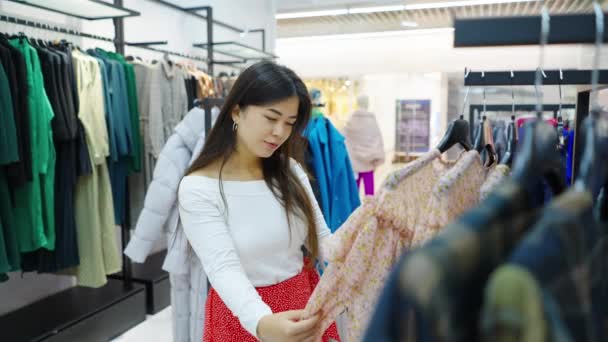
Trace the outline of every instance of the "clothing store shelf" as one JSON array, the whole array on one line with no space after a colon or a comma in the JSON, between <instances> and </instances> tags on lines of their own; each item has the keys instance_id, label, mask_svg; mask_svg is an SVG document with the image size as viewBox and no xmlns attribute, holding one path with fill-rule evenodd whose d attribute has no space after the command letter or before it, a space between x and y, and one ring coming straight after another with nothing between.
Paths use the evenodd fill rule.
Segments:
<instances>
[{"instance_id":1,"label":"clothing store shelf","mask_svg":"<svg viewBox=\"0 0 608 342\"><path fill-rule=\"evenodd\" d=\"M518 17L496 17L490 18L456 19L454 23L454 47L472 47L495 46L524 45L536 45L540 44L541 16L520 16ZM577 44L586 43L591 44L596 41L595 14L576 14L574 15L551 15L550 20L550 30L547 44ZM608 42L608 30L604 30L604 42Z\"/></svg>"},{"instance_id":2,"label":"clothing store shelf","mask_svg":"<svg viewBox=\"0 0 608 342\"><path fill-rule=\"evenodd\" d=\"M139 12L99 0L65 0L59 1L37 0L6 0L16 3L58 13L77 18L88 20L94 20L109 19L139 16Z\"/></svg>"},{"instance_id":3,"label":"clothing store shelf","mask_svg":"<svg viewBox=\"0 0 608 342\"><path fill-rule=\"evenodd\" d=\"M162 265L166 256L166 250L151 255L147 258L145 263L132 263L132 282L145 286L146 306L146 310L148 314L154 314L162 310L170 305L170 287L169 275L166 271L162 270ZM122 273L117 273L110 276L111 279L124 280Z\"/></svg>"},{"instance_id":4,"label":"clothing store shelf","mask_svg":"<svg viewBox=\"0 0 608 342\"><path fill-rule=\"evenodd\" d=\"M215 52L238 59L247 60L274 59L279 57L271 53L252 47L236 42L216 42L211 44ZM192 45L199 48L206 49L209 43L197 43Z\"/></svg>"},{"instance_id":5,"label":"clothing store shelf","mask_svg":"<svg viewBox=\"0 0 608 342\"><path fill-rule=\"evenodd\" d=\"M144 321L146 316L145 307L145 295L143 286L136 284L129 286L121 281L109 279L107 284L100 288L75 287L68 289L7 314L0 316L0 328L3 333L3 341L19 342L24 341L108 341Z\"/></svg>"}]
</instances>

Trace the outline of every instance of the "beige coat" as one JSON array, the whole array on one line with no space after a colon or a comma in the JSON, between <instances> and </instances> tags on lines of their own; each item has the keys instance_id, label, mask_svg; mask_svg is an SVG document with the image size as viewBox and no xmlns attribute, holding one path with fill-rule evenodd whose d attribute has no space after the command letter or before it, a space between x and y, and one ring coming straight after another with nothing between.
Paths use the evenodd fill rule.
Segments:
<instances>
[{"instance_id":1,"label":"beige coat","mask_svg":"<svg viewBox=\"0 0 608 342\"><path fill-rule=\"evenodd\" d=\"M365 172L372 171L385 162L385 156L383 139L375 116L373 113L361 110L357 110L350 117L344 129L345 142L353 168L354 172Z\"/></svg>"}]
</instances>

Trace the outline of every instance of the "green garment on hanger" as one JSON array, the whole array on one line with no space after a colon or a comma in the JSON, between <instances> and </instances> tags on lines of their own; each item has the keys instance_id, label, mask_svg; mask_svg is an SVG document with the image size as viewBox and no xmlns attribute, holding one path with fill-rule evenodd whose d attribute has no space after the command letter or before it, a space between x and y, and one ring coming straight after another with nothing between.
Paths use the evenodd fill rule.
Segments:
<instances>
[{"instance_id":1,"label":"green garment on hanger","mask_svg":"<svg viewBox=\"0 0 608 342\"><path fill-rule=\"evenodd\" d=\"M107 52L107 54L110 58L120 62L123 66L125 70L129 110L130 114L132 144L131 149L132 153L132 157L130 165L130 172L140 172L142 168L142 144L140 130L140 118L137 93L136 84L135 71L133 65L127 62L123 56L119 54L111 52Z\"/></svg>"},{"instance_id":2,"label":"green garment on hanger","mask_svg":"<svg viewBox=\"0 0 608 342\"><path fill-rule=\"evenodd\" d=\"M51 123L54 113L44 88L44 84L39 57L36 51L26 39L18 38L10 40L10 44L23 54L26 64L27 80L29 92L27 98L29 108L32 167L33 180L15 190L14 216L20 252L31 252L41 248L51 250L55 249L54 201L55 153Z\"/></svg>"}]
</instances>

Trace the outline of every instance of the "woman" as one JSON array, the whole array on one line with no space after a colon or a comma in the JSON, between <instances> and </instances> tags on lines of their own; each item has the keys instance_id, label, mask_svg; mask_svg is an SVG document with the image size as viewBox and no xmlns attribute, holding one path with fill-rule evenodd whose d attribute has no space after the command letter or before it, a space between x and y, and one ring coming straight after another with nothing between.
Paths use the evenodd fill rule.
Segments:
<instances>
[{"instance_id":1,"label":"woman","mask_svg":"<svg viewBox=\"0 0 608 342\"><path fill-rule=\"evenodd\" d=\"M186 236L202 263L212 287L206 303L204 341L312 341L318 318L301 319L302 313L318 279L311 262L304 263L302 246L306 247L309 256L314 260L327 249L331 235L312 192L307 175L296 161L303 157L305 146L302 133L311 116L311 105L306 87L300 78L288 68L269 62L260 62L246 69L236 81L228 96L202 151L181 182L178 195L180 215ZM339 340L336 329L334 324L324 335L324 341Z\"/></svg>"}]
</instances>

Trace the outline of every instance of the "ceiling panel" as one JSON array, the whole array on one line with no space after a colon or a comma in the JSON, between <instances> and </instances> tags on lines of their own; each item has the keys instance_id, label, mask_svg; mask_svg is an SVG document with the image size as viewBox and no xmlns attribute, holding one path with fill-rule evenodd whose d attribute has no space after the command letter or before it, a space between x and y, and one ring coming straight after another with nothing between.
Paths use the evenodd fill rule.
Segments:
<instances>
[{"instance_id":1,"label":"ceiling panel","mask_svg":"<svg viewBox=\"0 0 608 342\"><path fill-rule=\"evenodd\" d=\"M453 27L453 18L464 18L498 16L508 16L539 15L543 4L542 0L535 2L510 3L431 9L386 12L303 18L277 20L277 30L279 38L371 32L412 29L448 27ZM306 11L324 9L330 4L335 8L355 5L359 7L369 5L373 6L395 4L395 1L330 1L310 0L306 1L286 0L278 0L279 12L293 11L299 2L302 10ZM559 14L592 13L593 9L593 0L544 0L552 15ZM419 26L412 28L408 28L401 25L401 21L415 21Z\"/></svg>"}]
</instances>

